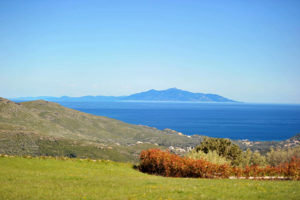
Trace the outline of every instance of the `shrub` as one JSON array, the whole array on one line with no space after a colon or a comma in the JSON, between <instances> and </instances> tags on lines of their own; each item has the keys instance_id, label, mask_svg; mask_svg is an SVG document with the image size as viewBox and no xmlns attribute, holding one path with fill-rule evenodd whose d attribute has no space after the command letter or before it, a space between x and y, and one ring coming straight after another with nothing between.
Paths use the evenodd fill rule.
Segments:
<instances>
[{"instance_id":1,"label":"shrub","mask_svg":"<svg viewBox=\"0 0 300 200\"><path fill-rule=\"evenodd\" d=\"M235 167L232 168L232 175L239 177L243 176L246 177L264 177L266 176L277 177L281 176L294 179L296 180L300 180L300 158L294 157L291 160L291 161L283 163L277 166L269 166L263 167L256 165L247 166L243 168Z\"/></svg>"},{"instance_id":2,"label":"shrub","mask_svg":"<svg viewBox=\"0 0 300 200\"><path fill-rule=\"evenodd\" d=\"M68 153L67 152L66 157L72 158L76 158L77 156L77 154L73 152L72 153Z\"/></svg>"},{"instance_id":3,"label":"shrub","mask_svg":"<svg viewBox=\"0 0 300 200\"><path fill-rule=\"evenodd\" d=\"M281 163L279 167L282 173L285 177L290 177L294 179L300 180L300 158L294 157L292 157L290 162L287 162L282 164Z\"/></svg>"},{"instance_id":4,"label":"shrub","mask_svg":"<svg viewBox=\"0 0 300 200\"><path fill-rule=\"evenodd\" d=\"M252 152L249 148L244 152L242 153L242 157L241 162L239 166L245 167L246 166L250 166L251 164L251 158L253 153Z\"/></svg>"},{"instance_id":5,"label":"shrub","mask_svg":"<svg viewBox=\"0 0 300 200\"><path fill-rule=\"evenodd\" d=\"M234 166L231 166L227 164L215 164L203 159L196 160L189 158L184 158L174 154L164 151L157 149L149 149L141 152L140 157L140 164L138 167L140 171L148 173L171 177L184 177L207 178L228 178L230 175L238 177L254 177L277 176L282 176L295 179L300 180L300 158L293 157L290 162L283 163L277 166L269 166L263 167L256 165L247 166L243 168Z\"/></svg>"},{"instance_id":6,"label":"shrub","mask_svg":"<svg viewBox=\"0 0 300 200\"><path fill-rule=\"evenodd\" d=\"M190 177L209 178L213 178L220 177L224 178L229 176L231 172L229 164L224 164L220 165L212 163L203 159L196 160L188 158L184 158L174 154L164 151L157 149L151 149L146 151L142 151L140 157L140 162L139 169L143 172L165 176L174 177Z\"/></svg>"},{"instance_id":7,"label":"shrub","mask_svg":"<svg viewBox=\"0 0 300 200\"><path fill-rule=\"evenodd\" d=\"M269 165L274 166L276 166L282 163L290 162L294 156L295 157L300 158L300 147L298 146L299 147L284 149L279 148L275 149L271 148L270 150L271 151L267 153L266 158L267 161Z\"/></svg>"},{"instance_id":8,"label":"shrub","mask_svg":"<svg viewBox=\"0 0 300 200\"><path fill-rule=\"evenodd\" d=\"M217 152L215 151L210 151L207 153L205 153L201 151L192 150L185 156L188 158L196 160L203 159L210 162L214 164L228 164L228 166L231 162L226 159L226 158L219 156Z\"/></svg>"},{"instance_id":9,"label":"shrub","mask_svg":"<svg viewBox=\"0 0 300 200\"><path fill-rule=\"evenodd\" d=\"M206 137L200 145L195 148L197 152L200 151L204 151L202 152L207 153L210 151L216 151L218 155L227 159L228 160L230 160L232 165L236 166L240 165L242 158L242 151L239 146L231 142L232 141L228 139L218 138L212 138Z\"/></svg>"},{"instance_id":10,"label":"shrub","mask_svg":"<svg viewBox=\"0 0 300 200\"><path fill-rule=\"evenodd\" d=\"M241 162L239 166L243 167L248 166L254 165L261 166L267 166L266 157L260 154L259 151L255 151L254 153L249 149L246 150L248 151L242 152L242 157Z\"/></svg>"},{"instance_id":11,"label":"shrub","mask_svg":"<svg viewBox=\"0 0 300 200\"><path fill-rule=\"evenodd\" d=\"M250 163L250 165L265 166L266 164L266 158L259 153L259 151L255 151L251 156Z\"/></svg>"}]
</instances>

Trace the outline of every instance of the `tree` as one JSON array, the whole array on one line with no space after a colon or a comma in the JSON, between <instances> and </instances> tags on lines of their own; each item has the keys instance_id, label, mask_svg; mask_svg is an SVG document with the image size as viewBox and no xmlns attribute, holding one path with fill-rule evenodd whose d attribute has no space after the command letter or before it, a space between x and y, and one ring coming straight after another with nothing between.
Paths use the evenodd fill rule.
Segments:
<instances>
[{"instance_id":1,"label":"tree","mask_svg":"<svg viewBox=\"0 0 300 200\"><path fill-rule=\"evenodd\" d=\"M215 151L210 151L207 153L205 153L202 151L191 150L186 156L187 157L196 160L203 159L212 163L217 164L230 164L231 162L225 159L227 158L220 156L219 156L217 152Z\"/></svg>"},{"instance_id":2,"label":"tree","mask_svg":"<svg viewBox=\"0 0 300 200\"><path fill-rule=\"evenodd\" d=\"M275 149L271 148L269 152L268 152L266 156L267 160L267 161L271 166L275 166L281 164L281 163L290 162L292 158L292 157L296 157L300 158L300 146L296 146L298 147L283 149L279 148Z\"/></svg>"},{"instance_id":3,"label":"tree","mask_svg":"<svg viewBox=\"0 0 300 200\"><path fill-rule=\"evenodd\" d=\"M212 138L206 137L200 145L195 148L197 152L200 151L201 151L207 154L209 152L216 151L218 155L223 157L231 161L231 164L235 166L240 165L242 158L242 151L239 146L231 142L232 141L228 139L218 138Z\"/></svg>"},{"instance_id":4,"label":"tree","mask_svg":"<svg viewBox=\"0 0 300 200\"><path fill-rule=\"evenodd\" d=\"M266 165L266 158L259 153L259 151L255 151L252 155L250 162L251 162L251 165L257 165L262 166Z\"/></svg>"},{"instance_id":5,"label":"tree","mask_svg":"<svg viewBox=\"0 0 300 200\"><path fill-rule=\"evenodd\" d=\"M251 164L251 158L253 153L252 152L249 148L244 152L242 154L242 159L241 166L245 167L246 166L250 166Z\"/></svg>"}]
</instances>

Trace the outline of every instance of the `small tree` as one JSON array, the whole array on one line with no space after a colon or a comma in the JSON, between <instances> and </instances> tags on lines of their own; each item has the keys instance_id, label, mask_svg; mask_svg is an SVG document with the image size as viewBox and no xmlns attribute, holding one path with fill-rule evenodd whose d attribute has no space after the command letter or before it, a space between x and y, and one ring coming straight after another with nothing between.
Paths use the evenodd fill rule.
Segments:
<instances>
[{"instance_id":1,"label":"small tree","mask_svg":"<svg viewBox=\"0 0 300 200\"><path fill-rule=\"evenodd\" d=\"M206 137L200 145L195 148L197 152L200 151L201 151L207 154L207 153L211 151L215 151L219 154L218 155L223 157L227 159L228 160L230 160L232 165L236 166L240 165L242 158L242 151L239 146L231 142L232 141L228 139L218 138L212 138Z\"/></svg>"},{"instance_id":2,"label":"small tree","mask_svg":"<svg viewBox=\"0 0 300 200\"><path fill-rule=\"evenodd\" d=\"M242 154L242 159L241 166L250 166L251 164L251 158L253 153L252 152L249 148L244 152Z\"/></svg>"},{"instance_id":3,"label":"small tree","mask_svg":"<svg viewBox=\"0 0 300 200\"><path fill-rule=\"evenodd\" d=\"M192 150L185 156L188 158L190 158L196 160L203 159L210 162L214 164L230 164L231 162L225 159L227 158L220 156L219 156L217 152L215 151L210 151L207 153L202 152L204 151L199 151L197 152L196 150Z\"/></svg>"},{"instance_id":4,"label":"small tree","mask_svg":"<svg viewBox=\"0 0 300 200\"><path fill-rule=\"evenodd\" d=\"M264 166L266 165L266 158L263 156L257 151L255 151L252 155L250 162L251 162L251 165L255 165Z\"/></svg>"},{"instance_id":5,"label":"small tree","mask_svg":"<svg viewBox=\"0 0 300 200\"><path fill-rule=\"evenodd\" d=\"M289 162L291 161L292 157L300 158L300 146L296 146L298 147L284 149L280 148L275 149L271 148L269 152L267 153L266 158L269 165L274 166L278 165L282 163Z\"/></svg>"}]
</instances>

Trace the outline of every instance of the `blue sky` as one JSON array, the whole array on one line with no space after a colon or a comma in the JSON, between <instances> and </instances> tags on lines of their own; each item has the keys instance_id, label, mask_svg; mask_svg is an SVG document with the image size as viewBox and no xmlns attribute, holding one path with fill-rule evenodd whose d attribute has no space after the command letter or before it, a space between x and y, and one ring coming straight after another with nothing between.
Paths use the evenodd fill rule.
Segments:
<instances>
[{"instance_id":1,"label":"blue sky","mask_svg":"<svg viewBox=\"0 0 300 200\"><path fill-rule=\"evenodd\" d=\"M300 1L284 0L266 0L224 1L178 0L96 1L85 0L71 1L37 1L19 1L1 0L0 5L0 96L5 97L36 96L47 96L120 95L130 94L150 89L163 89L175 87L195 92L214 93L237 100L251 102L300 103Z\"/></svg>"}]
</instances>

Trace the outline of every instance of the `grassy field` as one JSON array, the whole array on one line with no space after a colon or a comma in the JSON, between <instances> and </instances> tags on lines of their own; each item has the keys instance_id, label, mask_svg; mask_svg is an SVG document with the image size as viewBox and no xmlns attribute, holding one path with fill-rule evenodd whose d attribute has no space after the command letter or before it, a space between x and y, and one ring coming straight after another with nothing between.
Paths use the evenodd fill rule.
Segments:
<instances>
[{"instance_id":1,"label":"grassy field","mask_svg":"<svg viewBox=\"0 0 300 200\"><path fill-rule=\"evenodd\" d=\"M62 199L82 200L103 199L300 199L300 181L266 181L244 180L216 180L202 179L180 178L168 178L144 174L133 169L131 164L111 162L112 161L99 161L95 162L91 161L78 159L70 160L41 159L37 158L32 159L16 157L0 157L0 199L11 199L15 200L22 199L32 199L45 200L53 199L57 200Z\"/></svg>"}]
</instances>

